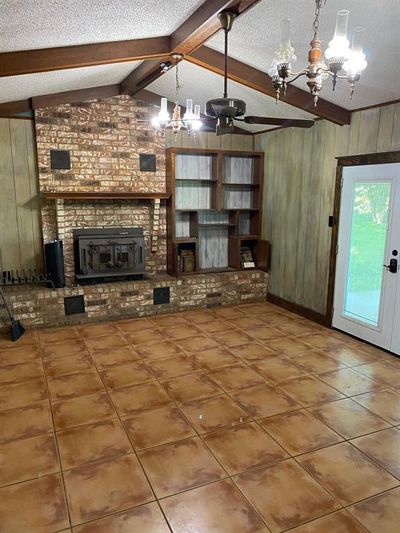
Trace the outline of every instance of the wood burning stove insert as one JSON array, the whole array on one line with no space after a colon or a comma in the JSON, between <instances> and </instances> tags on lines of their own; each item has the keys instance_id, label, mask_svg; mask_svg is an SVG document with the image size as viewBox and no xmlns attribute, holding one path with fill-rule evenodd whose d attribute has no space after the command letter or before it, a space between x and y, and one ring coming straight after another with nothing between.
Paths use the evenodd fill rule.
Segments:
<instances>
[{"instance_id":1,"label":"wood burning stove insert","mask_svg":"<svg viewBox=\"0 0 400 533\"><path fill-rule=\"evenodd\" d=\"M116 227L112 228L102 228L78 229L73 231L76 279L85 280L100 281L105 278L139 276L144 274L145 270L144 259L144 245L143 228L138 227L122 228Z\"/></svg>"}]
</instances>

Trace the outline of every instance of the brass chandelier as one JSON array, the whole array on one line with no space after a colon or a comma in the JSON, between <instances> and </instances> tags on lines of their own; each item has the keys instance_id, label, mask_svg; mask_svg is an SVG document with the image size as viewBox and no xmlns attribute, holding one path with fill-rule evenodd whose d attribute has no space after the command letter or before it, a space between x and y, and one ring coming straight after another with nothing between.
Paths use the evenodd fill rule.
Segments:
<instances>
[{"instance_id":1,"label":"brass chandelier","mask_svg":"<svg viewBox=\"0 0 400 533\"><path fill-rule=\"evenodd\" d=\"M368 66L362 47L362 28L354 28L351 48L347 36L347 30L349 11L343 10L337 12L336 26L334 35L325 52L326 64L322 57L321 41L318 34L320 10L325 4L327 0L315 0L315 18L313 24L314 35L310 45L308 56L309 63L306 68L296 73L292 73L292 63L297 60L290 38L290 19L281 20L281 44L275 55L269 71L278 101L281 94L285 95L287 86L302 76L308 77L307 84L314 99L314 105L316 106L324 81L330 76L333 82L333 90L335 90L337 79L346 80L350 85L350 97L354 95L355 84L360 78L362 71ZM338 74L343 70L345 74Z\"/></svg>"}]
</instances>

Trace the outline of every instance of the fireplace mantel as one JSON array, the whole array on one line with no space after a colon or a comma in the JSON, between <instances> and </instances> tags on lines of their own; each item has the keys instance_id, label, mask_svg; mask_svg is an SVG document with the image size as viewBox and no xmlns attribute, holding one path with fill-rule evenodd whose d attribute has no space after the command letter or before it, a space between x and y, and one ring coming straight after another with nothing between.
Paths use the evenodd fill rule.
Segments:
<instances>
[{"instance_id":1,"label":"fireplace mantel","mask_svg":"<svg viewBox=\"0 0 400 533\"><path fill-rule=\"evenodd\" d=\"M168 199L172 194L168 192L164 193L125 192L89 192L61 191L59 192L43 192L42 197L47 200L58 200L56 199L73 200L89 201L98 200L140 200L145 200Z\"/></svg>"}]
</instances>

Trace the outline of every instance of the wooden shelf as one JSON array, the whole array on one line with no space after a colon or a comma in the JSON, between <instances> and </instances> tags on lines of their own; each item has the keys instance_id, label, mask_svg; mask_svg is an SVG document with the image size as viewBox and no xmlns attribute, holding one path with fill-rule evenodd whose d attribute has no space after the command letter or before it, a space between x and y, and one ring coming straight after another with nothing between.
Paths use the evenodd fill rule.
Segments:
<instances>
[{"instance_id":1,"label":"wooden shelf","mask_svg":"<svg viewBox=\"0 0 400 533\"><path fill-rule=\"evenodd\" d=\"M243 188L248 187L252 188L256 188L260 186L258 184L250 183L236 183L226 182L222 182L223 187L224 186L227 186Z\"/></svg>"},{"instance_id":2,"label":"wooden shelf","mask_svg":"<svg viewBox=\"0 0 400 533\"><path fill-rule=\"evenodd\" d=\"M214 183L218 180L214 179L210 179L192 178L176 178L176 183L187 181L191 181L197 183Z\"/></svg>"},{"instance_id":3,"label":"wooden shelf","mask_svg":"<svg viewBox=\"0 0 400 533\"><path fill-rule=\"evenodd\" d=\"M225 223L200 223L199 222L198 227L235 227L236 225L237 224Z\"/></svg>"},{"instance_id":4,"label":"wooden shelf","mask_svg":"<svg viewBox=\"0 0 400 533\"><path fill-rule=\"evenodd\" d=\"M184 243L194 243L198 241L197 237L179 237L175 239L175 243L179 244Z\"/></svg>"},{"instance_id":5,"label":"wooden shelf","mask_svg":"<svg viewBox=\"0 0 400 533\"><path fill-rule=\"evenodd\" d=\"M53 199L82 200L90 201L91 200L110 200L114 199L137 200L167 199L171 197L171 193L151 193L129 192L76 192L73 191L69 192L46 192L42 193L42 198L49 200Z\"/></svg>"}]
</instances>

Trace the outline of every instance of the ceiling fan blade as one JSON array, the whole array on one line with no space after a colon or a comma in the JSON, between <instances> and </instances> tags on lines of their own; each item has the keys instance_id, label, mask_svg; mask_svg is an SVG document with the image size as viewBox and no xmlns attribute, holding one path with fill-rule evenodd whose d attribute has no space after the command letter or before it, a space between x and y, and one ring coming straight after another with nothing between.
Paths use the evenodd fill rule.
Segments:
<instances>
[{"instance_id":1,"label":"ceiling fan blade","mask_svg":"<svg viewBox=\"0 0 400 533\"><path fill-rule=\"evenodd\" d=\"M313 126L315 122L314 120L299 119L281 118L266 117L252 116L247 116L244 118L244 122L250 124L258 124L278 126L285 127L292 127L309 128Z\"/></svg>"}]
</instances>

